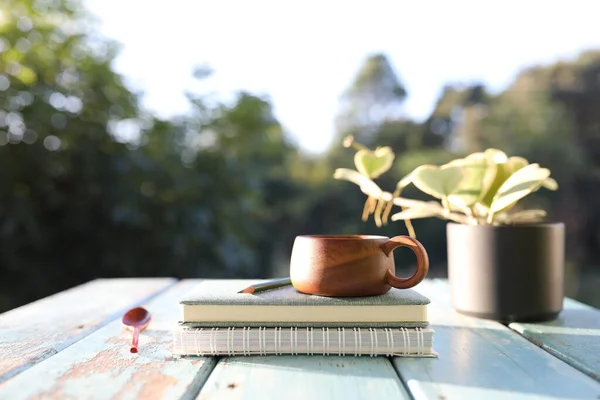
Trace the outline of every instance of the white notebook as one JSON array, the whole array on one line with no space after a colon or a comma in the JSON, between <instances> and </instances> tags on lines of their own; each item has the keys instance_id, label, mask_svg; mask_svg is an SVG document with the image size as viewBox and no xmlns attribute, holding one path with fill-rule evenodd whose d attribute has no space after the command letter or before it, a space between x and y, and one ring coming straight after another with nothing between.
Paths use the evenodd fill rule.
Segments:
<instances>
[{"instance_id":1,"label":"white notebook","mask_svg":"<svg viewBox=\"0 0 600 400\"><path fill-rule=\"evenodd\" d=\"M173 354L180 355L212 356L287 355L324 355L437 357L437 353L433 349L433 330L429 328L342 328L320 327L316 328L306 327L302 328L292 327L259 327L195 328L179 326L174 330Z\"/></svg>"}]
</instances>

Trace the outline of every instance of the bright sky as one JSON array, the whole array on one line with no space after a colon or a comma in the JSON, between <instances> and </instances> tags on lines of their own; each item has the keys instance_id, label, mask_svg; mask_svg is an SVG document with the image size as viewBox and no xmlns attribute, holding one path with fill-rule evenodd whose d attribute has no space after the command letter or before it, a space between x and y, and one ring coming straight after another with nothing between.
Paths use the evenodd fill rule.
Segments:
<instances>
[{"instance_id":1,"label":"bright sky","mask_svg":"<svg viewBox=\"0 0 600 400\"><path fill-rule=\"evenodd\" d=\"M277 116L302 148L310 152L320 152L330 145L334 128L333 121L341 92L348 87L365 57L372 52L385 51L409 93L405 108L410 116L420 120L429 114L444 83L482 81L495 91L505 87L522 67L572 57L582 50L600 47L600 33L597 22L600 11L600 2L595 0L541 1L494 1L454 0L450 1L366 0L361 1L175 0L85 0L89 10L101 21L101 33L122 43L123 48L114 68L129 77L132 88L144 91L144 105L162 116L171 116L189 109L183 91L215 91L226 94L242 89L270 96ZM198 82L192 78L193 67L201 64L209 64L216 72L208 82Z\"/></svg>"}]
</instances>

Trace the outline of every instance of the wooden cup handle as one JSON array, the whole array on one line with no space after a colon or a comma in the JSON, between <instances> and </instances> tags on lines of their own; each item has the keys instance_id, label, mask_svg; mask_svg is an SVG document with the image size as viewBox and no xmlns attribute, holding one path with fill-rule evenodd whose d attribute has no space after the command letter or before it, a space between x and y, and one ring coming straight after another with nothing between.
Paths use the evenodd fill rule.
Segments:
<instances>
[{"instance_id":1,"label":"wooden cup handle","mask_svg":"<svg viewBox=\"0 0 600 400\"><path fill-rule=\"evenodd\" d=\"M401 246L410 248L415 253L417 260L417 268L413 275L407 278L399 278L388 269L385 278L388 284L393 287L400 289L407 289L415 286L425 278L428 272L429 266L429 260L427 252L420 242L408 236L396 236L389 239L389 240L380 246L382 250L387 257L394 249Z\"/></svg>"}]
</instances>

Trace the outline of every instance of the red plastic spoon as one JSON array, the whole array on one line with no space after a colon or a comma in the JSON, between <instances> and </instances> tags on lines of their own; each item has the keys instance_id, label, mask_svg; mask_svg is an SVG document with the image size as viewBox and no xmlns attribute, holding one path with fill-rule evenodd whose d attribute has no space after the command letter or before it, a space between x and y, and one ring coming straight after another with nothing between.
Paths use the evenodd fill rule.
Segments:
<instances>
[{"instance_id":1,"label":"red plastic spoon","mask_svg":"<svg viewBox=\"0 0 600 400\"><path fill-rule=\"evenodd\" d=\"M144 329L149 325L151 318L150 313L145 309L141 307L137 307L131 309L124 314L122 318L123 324L134 328L132 346L130 349L131 353L138 353L138 344L139 332Z\"/></svg>"}]
</instances>

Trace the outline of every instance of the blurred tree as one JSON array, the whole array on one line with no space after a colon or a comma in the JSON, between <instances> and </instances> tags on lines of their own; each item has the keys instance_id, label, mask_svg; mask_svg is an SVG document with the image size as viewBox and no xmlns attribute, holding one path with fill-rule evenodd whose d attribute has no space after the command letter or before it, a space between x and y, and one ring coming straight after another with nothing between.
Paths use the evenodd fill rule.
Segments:
<instances>
[{"instance_id":1,"label":"blurred tree","mask_svg":"<svg viewBox=\"0 0 600 400\"><path fill-rule=\"evenodd\" d=\"M357 140L368 145L373 145L375 132L385 121L402 119L403 111L403 103L407 95L406 89L399 80L386 55L380 53L369 56L359 70L354 81L341 97L339 113L336 120L337 124L338 139L350 134L354 135Z\"/></svg>"},{"instance_id":2,"label":"blurred tree","mask_svg":"<svg viewBox=\"0 0 600 400\"><path fill-rule=\"evenodd\" d=\"M570 140L568 165L574 172L571 177L574 185L574 193L570 191L571 196L564 199L562 210L573 220L579 222L575 226L580 228L577 236L578 240L573 240L582 251L581 264L587 269L600 263L600 210L598 206L600 202L600 112L600 50L585 51L571 62L559 62L550 69L550 83L551 97L562 106L562 115L568 114L570 124L561 135L551 141L555 143ZM573 210L573 204L580 206L576 214ZM566 166L562 162L563 171ZM559 157L563 154L554 154Z\"/></svg>"},{"instance_id":3,"label":"blurred tree","mask_svg":"<svg viewBox=\"0 0 600 400\"><path fill-rule=\"evenodd\" d=\"M245 237L245 246L253 251L256 266L263 266L255 274L269 275L274 253L283 243L292 233L286 234L286 227L293 216L292 206L295 198L299 195L297 184L291 178L293 163L297 158L297 149L291 145L281 125L274 117L272 107L269 101L245 92L240 92L231 107L221 103L212 112L213 118L206 124L201 113L197 113L189 119L189 127L203 136L209 135L208 146L198 152L198 157L202 157L207 151L222 154L233 171L228 179L237 182L237 186L245 188L245 197L232 205L231 209L222 209L218 210L244 227L244 234L237 237ZM193 97L193 102L198 105L198 99ZM250 258L250 253L244 257Z\"/></svg>"},{"instance_id":4,"label":"blurred tree","mask_svg":"<svg viewBox=\"0 0 600 400\"><path fill-rule=\"evenodd\" d=\"M441 145L457 153L463 154L475 152L485 148L488 144L483 131L483 121L487 114L491 97L487 93L483 85L479 84L470 84L468 85L446 85L436 103L431 115L425 123L427 143L429 146L436 147Z\"/></svg>"},{"instance_id":5,"label":"blurred tree","mask_svg":"<svg viewBox=\"0 0 600 400\"><path fill-rule=\"evenodd\" d=\"M600 108L600 50L583 52L572 63L560 62L551 68L550 87L552 98L563 104L573 118L576 129L575 136L581 147L585 151L587 160L600 170L600 116L598 112Z\"/></svg>"},{"instance_id":6,"label":"blurred tree","mask_svg":"<svg viewBox=\"0 0 600 400\"><path fill-rule=\"evenodd\" d=\"M4 298L0 308L49 294L57 288L71 286L83 278L103 275L98 261L103 258L110 233L101 228L112 223L118 226L125 219L143 222L130 213L124 190L120 176L131 168L125 145L115 142L107 132L108 123L135 117L137 109L136 96L126 89L120 76L111 71L110 64L116 52L116 47L91 35L89 21L75 2L14 1L10 0L0 4L0 153L0 257L3 274L2 292L14 296L11 304ZM116 257L106 262L113 266L119 262Z\"/></svg>"},{"instance_id":7,"label":"blurred tree","mask_svg":"<svg viewBox=\"0 0 600 400\"><path fill-rule=\"evenodd\" d=\"M13 0L0 4L0 198L0 290L0 310L4 310L97 277L139 276L222 277L267 275L270 271L258 247L272 236L272 224L286 217L277 213L289 192L284 154L295 151L284 142L281 128L270 111L270 103L244 93L232 107L199 95L192 98L195 114L165 121L146 114L138 107L137 96L124 85L123 79L110 68L118 47L94 34L92 21L76 1Z\"/></svg>"},{"instance_id":8,"label":"blurred tree","mask_svg":"<svg viewBox=\"0 0 600 400\"><path fill-rule=\"evenodd\" d=\"M572 104L561 97L564 92L557 85L557 79L564 83L577 81L583 77L585 67L576 62L560 62L546 66L532 66L519 73L513 83L504 91L490 99L488 111L482 122L482 131L485 138L484 145L501 148L509 154L522 156L551 169L553 176L560 184L560 190L555 193L540 193L526 200L548 210L551 219L565 221L567 228L567 259L576 261L578 265L584 266L600 254L596 245L582 239L590 236L590 232L597 232L600 226L600 221L593 205L600 201L596 191L590 187L584 188L581 180L588 181L591 176L590 149L595 147L581 139L586 136L581 129L583 120L576 116L584 110L577 105L585 107L592 103L590 97L584 104L576 102Z\"/></svg>"},{"instance_id":9,"label":"blurred tree","mask_svg":"<svg viewBox=\"0 0 600 400\"><path fill-rule=\"evenodd\" d=\"M340 145L348 133L370 147L391 145L397 155L393 169L377 183L389 190L414 167L425 163L442 164L463 153L492 146L550 167L562 190L554 194L543 193L534 200L550 210L551 217L567 222L570 257L574 255L580 264L600 262L599 170L600 126L599 52L585 52L577 60L524 70L507 90L491 96L482 85L445 86L432 114L423 123L404 118L402 110L407 94L384 53L368 56L349 89L342 95L333 148L322 157L304 155L292 144L274 115L269 99L241 91L230 104L206 95L190 95L192 113L164 121L141 110L137 98L111 66L119 47L95 34L93 21L75 0L6 0L0 4L0 274L0 312L99 276L251 277L286 274L294 236L307 233L369 233L389 235L406 234L400 223L377 228L372 220L364 224L360 218L365 197L351 186L331 178L336 167L353 167L352 152ZM430 252L433 274L444 270L445 244L444 220L414 221L418 236ZM210 78L211 69L204 66L193 73L199 79ZM397 259L413 260L408 252ZM408 189L407 196L423 196Z\"/></svg>"},{"instance_id":10,"label":"blurred tree","mask_svg":"<svg viewBox=\"0 0 600 400\"><path fill-rule=\"evenodd\" d=\"M377 183L383 188L393 191L398 181L416 167L412 162L417 159L432 163L449 158L442 148L446 136L442 133L432 131L427 123L418 123L403 116L403 103L407 96L406 90L397 77L385 54L376 54L367 58L352 84L341 98L336 135L333 146L327 154L325 163L331 177L336 168L355 168L352 157L353 151L342 147L343 137L352 134L356 141L372 149L381 146L389 146L394 150L396 157L393 173L389 173L377 179ZM352 192L352 187L344 184L330 182L321 192L320 204L310 210L319 215L318 220L327 223L327 230L348 233L370 233L391 236L407 234L403 225L394 223L378 228L372 219L364 222L360 218L366 197L361 193ZM419 239L431 249L436 249L445 244L445 231L436 221L432 223L419 221ZM433 251L430 257L433 274L445 269L445 251L437 252ZM399 263L409 263L414 261L411 254L400 251L397 256ZM339 204L335 209L326 205L332 203Z\"/></svg>"}]
</instances>

